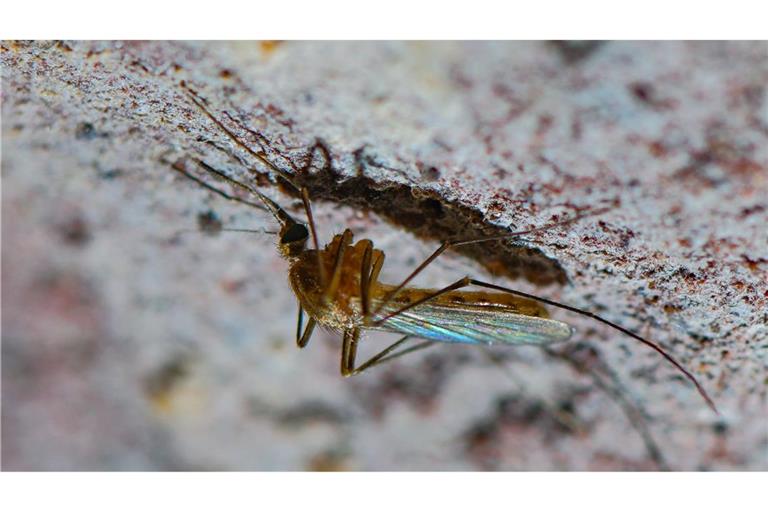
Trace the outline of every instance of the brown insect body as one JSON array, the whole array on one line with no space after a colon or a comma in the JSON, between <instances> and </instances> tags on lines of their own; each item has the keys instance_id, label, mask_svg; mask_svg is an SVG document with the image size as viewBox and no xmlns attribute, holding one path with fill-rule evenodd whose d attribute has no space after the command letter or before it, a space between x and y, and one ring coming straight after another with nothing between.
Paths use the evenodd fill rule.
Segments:
<instances>
[{"instance_id":1,"label":"brown insect body","mask_svg":"<svg viewBox=\"0 0 768 512\"><path fill-rule=\"evenodd\" d=\"M285 256L289 261L289 282L301 306L309 316L322 325L336 331L343 332L356 328L373 329L379 328L371 317L366 317L363 311L361 273L365 252L369 245L372 249L372 260L383 262L385 253L375 248L370 240L364 239L352 245L349 231L349 242L345 243L345 235L337 234L319 253L327 276L331 276L342 244L346 243L341 258L338 284L332 296L328 296L318 269L318 250L305 250L295 256ZM401 290L392 297L392 302L402 306L423 301L430 296L433 306L475 308L480 312L508 313L549 319L548 311L538 302L504 293L470 292L464 291L438 294L438 289L408 288ZM392 294L398 287L380 282L373 276L370 286L371 303L375 307L381 304L383 298Z\"/></svg>"},{"instance_id":2,"label":"brown insect body","mask_svg":"<svg viewBox=\"0 0 768 512\"><path fill-rule=\"evenodd\" d=\"M318 265L318 250L307 250L294 258L289 258L289 282L300 304L310 317L322 325L337 331L346 331L362 324L363 317L360 299L361 279L360 271L364 249L365 239L354 245L347 244L342 256L341 267L337 288L333 296L329 297L322 280ZM343 235L335 235L331 242L319 251L320 260L325 268L325 275L332 275L338 253L343 240Z\"/></svg>"}]
</instances>

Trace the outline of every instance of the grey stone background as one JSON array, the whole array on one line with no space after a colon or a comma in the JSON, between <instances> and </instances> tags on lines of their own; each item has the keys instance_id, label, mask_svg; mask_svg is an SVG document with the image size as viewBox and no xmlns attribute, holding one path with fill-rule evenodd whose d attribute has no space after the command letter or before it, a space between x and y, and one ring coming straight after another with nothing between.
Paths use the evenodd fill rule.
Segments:
<instances>
[{"instance_id":1,"label":"grey stone background","mask_svg":"<svg viewBox=\"0 0 768 512\"><path fill-rule=\"evenodd\" d=\"M768 48L764 42L442 43L286 42L282 43L6 42L1 44L2 80L2 450L4 469L170 469L529 470L768 469L768 104ZM254 184L301 217L300 203L251 155L236 145L192 103L179 84L182 80L205 98L215 117L310 189L322 241L348 226L387 252L384 281L400 280L444 239L524 229L603 207L612 209L570 226L444 256L418 281L421 286L443 286L467 274L587 308L658 341L698 377L722 411L717 417L680 374L649 349L587 318L554 311L578 330L572 341L545 351L532 347L486 351L471 346L441 346L346 380L338 375L339 335L320 331L304 351L294 347L296 305L271 235L218 232L217 227L274 229L266 213L223 200L173 170L173 163L195 172L195 157ZM369 354L392 337L376 334L363 343Z\"/></svg>"}]
</instances>

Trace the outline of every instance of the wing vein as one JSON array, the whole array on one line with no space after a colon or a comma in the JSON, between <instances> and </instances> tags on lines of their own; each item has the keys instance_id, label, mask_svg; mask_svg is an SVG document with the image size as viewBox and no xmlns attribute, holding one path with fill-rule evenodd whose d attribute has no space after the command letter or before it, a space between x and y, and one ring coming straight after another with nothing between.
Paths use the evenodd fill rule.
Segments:
<instances>
[{"instance_id":1,"label":"wing vein","mask_svg":"<svg viewBox=\"0 0 768 512\"><path fill-rule=\"evenodd\" d=\"M572 328L567 324L556 320L518 314L497 306L488 307L476 306L450 306L426 303L390 318L382 323L378 329L445 343L458 343L488 345L498 344L513 345L547 345L567 340L572 335ZM379 318L384 318L392 312L386 308L378 313Z\"/></svg>"}]
</instances>

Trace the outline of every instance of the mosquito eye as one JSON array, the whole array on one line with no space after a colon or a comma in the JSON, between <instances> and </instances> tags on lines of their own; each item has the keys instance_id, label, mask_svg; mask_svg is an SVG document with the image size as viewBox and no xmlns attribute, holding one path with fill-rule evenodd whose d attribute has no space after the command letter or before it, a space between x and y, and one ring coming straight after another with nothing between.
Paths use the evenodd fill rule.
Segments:
<instances>
[{"instance_id":1,"label":"mosquito eye","mask_svg":"<svg viewBox=\"0 0 768 512\"><path fill-rule=\"evenodd\" d=\"M305 240L308 238L309 234L307 229L304 225L296 223L289 227L281 237L281 244L287 244Z\"/></svg>"}]
</instances>

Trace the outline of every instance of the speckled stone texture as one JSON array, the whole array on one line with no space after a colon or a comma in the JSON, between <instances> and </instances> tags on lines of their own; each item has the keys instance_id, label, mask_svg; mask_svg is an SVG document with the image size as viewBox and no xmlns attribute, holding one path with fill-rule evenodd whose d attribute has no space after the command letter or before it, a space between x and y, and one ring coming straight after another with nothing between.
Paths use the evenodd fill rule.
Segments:
<instances>
[{"instance_id":1,"label":"speckled stone texture","mask_svg":"<svg viewBox=\"0 0 768 512\"><path fill-rule=\"evenodd\" d=\"M180 469L539 470L768 469L768 47L765 42L632 43L222 43L4 42L0 47L2 78L2 449L4 469ZM204 178L195 157L253 184L301 218L301 202L262 164L229 137L186 96L181 81L201 95L216 119L311 191L321 240L349 227L387 253L383 281L401 280L444 239L524 229L607 207L606 211L572 225L442 256L416 283L440 288L467 274L589 309L657 341L701 380L722 413L716 416L681 374L650 349L590 319L553 310L577 329L571 342L549 348L436 347L346 380L339 375L340 338L320 329L305 350L295 348L296 304L272 235L221 232L219 227L275 229L267 213L222 199L172 169L174 164ZM378 333L365 339L361 351L369 355L394 337Z\"/></svg>"}]
</instances>

